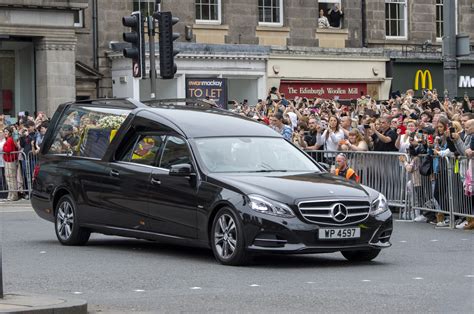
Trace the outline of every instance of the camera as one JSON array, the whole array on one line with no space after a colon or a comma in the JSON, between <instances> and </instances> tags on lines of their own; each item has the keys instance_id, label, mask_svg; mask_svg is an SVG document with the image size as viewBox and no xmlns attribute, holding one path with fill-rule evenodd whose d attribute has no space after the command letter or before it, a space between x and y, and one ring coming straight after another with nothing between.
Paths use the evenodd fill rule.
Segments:
<instances>
[{"instance_id":1,"label":"camera","mask_svg":"<svg viewBox=\"0 0 474 314\"><path fill-rule=\"evenodd\" d=\"M364 128L367 129L371 128L370 127L370 125L366 124L364 124Z\"/></svg>"}]
</instances>

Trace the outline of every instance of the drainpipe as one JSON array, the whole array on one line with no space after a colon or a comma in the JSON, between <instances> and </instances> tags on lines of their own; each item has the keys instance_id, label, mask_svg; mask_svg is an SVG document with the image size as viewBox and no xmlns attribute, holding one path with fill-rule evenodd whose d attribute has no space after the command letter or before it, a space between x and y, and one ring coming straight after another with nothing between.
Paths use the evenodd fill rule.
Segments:
<instances>
[{"instance_id":1,"label":"drainpipe","mask_svg":"<svg viewBox=\"0 0 474 314\"><path fill-rule=\"evenodd\" d=\"M98 51L98 16L97 18L98 10L98 5L97 0L92 0L92 18L93 40L93 65L94 69L98 71L99 70ZM98 99L99 95L99 82L97 79L96 84L96 96Z\"/></svg>"},{"instance_id":2,"label":"drainpipe","mask_svg":"<svg viewBox=\"0 0 474 314\"><path fill-rule=\"evenodd\" d=\"M361 0L361 7L362 31L361 33L362 47L367 48L367 25L366 6L366 0Z\"/></svg>"}]
</instances>

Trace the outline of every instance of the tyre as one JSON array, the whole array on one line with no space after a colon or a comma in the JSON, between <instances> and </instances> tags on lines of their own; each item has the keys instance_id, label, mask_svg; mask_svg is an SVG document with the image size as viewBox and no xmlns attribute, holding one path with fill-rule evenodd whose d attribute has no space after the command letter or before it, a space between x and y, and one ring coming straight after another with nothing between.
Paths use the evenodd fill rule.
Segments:
<instances>
[{"instance_id":1,"label":"tyre","mask_svg":"<svg viewBox=\"0 0 474 314\"><path fill-rule=\"evenodd\" d=\"M215 217L213 222L210 236L212 249L215 257L221 264L237 266L238 265L245 265L248 261L249 256L244 247L244 240L242 223L231 209L223 207L225 208L220 209Z\"/></svg>"},{"instance_id":2,"label":"tyre","mask_svg":"<svg viewBox=\"0 0 474 314\"><path fill-rule=\"evenodd\" d=\"M74 201L70 195L64 195L59 201L55 209L55 227L56 235L60 243L64 245L82 245L86 244L89 239L90 235L90 231L79 226L77 215L77 212Z\"/></svg>"},{"instance_id":3,"label":"tyre","mask_svg":"<svg viewBox=\"0 0 474 314\"><path fill-rule=\"evenodd\" d=\"M348 260L352 262L365 262L370 261L377 257L380 252L380 249L369 249L367 250L347 251L341 251L341 254Z\"/></svg>"}]
</instances>

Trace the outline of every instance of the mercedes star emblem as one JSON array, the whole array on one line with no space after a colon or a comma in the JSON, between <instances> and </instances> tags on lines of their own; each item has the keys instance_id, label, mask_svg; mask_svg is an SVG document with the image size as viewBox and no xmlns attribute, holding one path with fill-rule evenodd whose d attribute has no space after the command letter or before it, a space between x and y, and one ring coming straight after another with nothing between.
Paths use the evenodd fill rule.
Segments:
<instances>
[{"instance_id":1,"label":"mercedes star emblem","mask_svg":"<svg viewBox=\"0 0 474 314\"><path fill-rule=\"evenodd\" d=\"M337 222L342 222L347 218L348 214L347 208L342 204L340 203L336 203L332 208L332 215L333 219Z\"/></svg>"}]
</instances>

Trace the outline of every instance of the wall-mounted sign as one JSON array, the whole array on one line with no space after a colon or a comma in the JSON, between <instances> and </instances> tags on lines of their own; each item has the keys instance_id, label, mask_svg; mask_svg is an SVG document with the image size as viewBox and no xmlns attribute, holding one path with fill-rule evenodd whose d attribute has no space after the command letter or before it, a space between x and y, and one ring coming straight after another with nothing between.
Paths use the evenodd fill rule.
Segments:
<instances>
[{"instance_id":1,"label":"wall-mounted sign","mask_svg":"<svg viewBox=\"0 0 474 314\"><path fill-rule=\"evenodd\" d=\"M367 84L365 83L328 82L294 81L288 81L282 80L279 89L280 93L284 93L286 98L292 99L296 96L309 98L338 99L356 99L363 95L367 95Z\"/></svg>"},{"instance_id":2,"label":"wall-mounted sign","mask_svg":"<svg viewBox=\"0 0 474 314\"><path fill-rule=\"evenodd\" d=\"M459 83L458 87L461 88L474 88L474 75L473 77L469 76L460 76L459 79Z\"/></svg>"},{"instance_id":3,"label":"wall-mounted sign","mask_svg":"<svg viewBox=\"0 0 474 314\"><path fill-rule=\"evenodd\" d=\"M414 81L414 90L416 91L420 89L420 84L422 89L426 89L432 90L433 88L433 81L432 76L430 71L425 69L426 70L418 70L416 73Z\"/></svg>"},{"instance_id":4,"label":"wall-mounted sign","mask_svg":"<svg viewBox=\"0 0 474 314\"><path fill-rule=\"evenodd\" d=\"M223 78L187 78L186 81L186 97L189 98L205 99L207 98L214 101L219 107L223 108L227 108L227 80Z\"/></svg>"}]
</instances>

